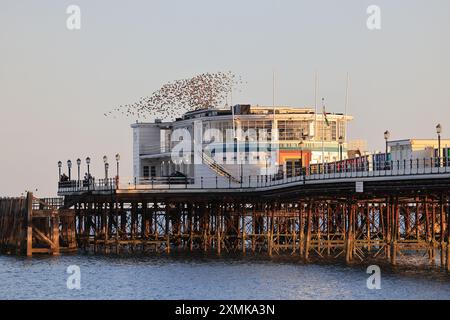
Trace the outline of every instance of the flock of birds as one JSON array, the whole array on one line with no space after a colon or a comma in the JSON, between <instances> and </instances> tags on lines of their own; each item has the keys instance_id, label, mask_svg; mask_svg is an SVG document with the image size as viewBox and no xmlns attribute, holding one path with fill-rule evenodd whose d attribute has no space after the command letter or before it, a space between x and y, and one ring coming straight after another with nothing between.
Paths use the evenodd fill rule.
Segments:
<instances>
[{"instance_id":1,"label":"flock of birds","mask_svg":"<svg viewBox=\"0 0 450 320\"><path fill-rule=\"evenodd\" d=\"M191 78L178 80L165 84L151 95L147 97L141 97L139 101L131 104L122 105L105 114L105 116L113 116L118 113L126 116L140 119L157 118L164 120L173 120L186 112L206 108L219 106L227 102L229 97L232 93L233 88L237 85L242 84L242 79L230 72L202 73Z\"/></svg>"}]
</instances>

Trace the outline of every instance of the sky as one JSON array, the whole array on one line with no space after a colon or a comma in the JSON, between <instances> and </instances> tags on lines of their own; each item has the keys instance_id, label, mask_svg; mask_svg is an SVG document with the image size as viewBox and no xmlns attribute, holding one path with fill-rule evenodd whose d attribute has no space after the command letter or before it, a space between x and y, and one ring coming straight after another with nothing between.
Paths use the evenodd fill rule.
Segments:
<instances>
[{"instance_id":1,"label":"sky","mask_svg":"<svg viewBox=\"0 0 450 320\"><path fill-rule=\"evenodd\" d=\"M276 104L302 107L314 105L314 73L319 73L319 96L326 99L327 111L344 112L346 75L350 73L350 102L348 111L355 119L349 126L349 139L366 139L371 151L383 149L383 132L389 128L392 139L435 137L435 125L441 122L444 137L450 136L450 4L449 0L341 0L277 0L156 0L152 1L86 0L0 0L0 196L17 196L29 189L39 197L55 196L58 176L57 162L91 157L94 175L102 175L102 156L107 154L112 164L115 153L121 153L121 177L132 176L132 132L130 126L136 119L123 117L107 118L103 114L122 104L134 102L158 89L164 83L206 72L231 71L241 76L246 83L233 96L233 103L272 104L272 71L276 74ZM65 24L69 16L66 12L69 5L77 5L81 10L81 30L69 30ZM370 4L380 7L381 30L369 30L366 24Z\"/></svg>"}]
</instances>

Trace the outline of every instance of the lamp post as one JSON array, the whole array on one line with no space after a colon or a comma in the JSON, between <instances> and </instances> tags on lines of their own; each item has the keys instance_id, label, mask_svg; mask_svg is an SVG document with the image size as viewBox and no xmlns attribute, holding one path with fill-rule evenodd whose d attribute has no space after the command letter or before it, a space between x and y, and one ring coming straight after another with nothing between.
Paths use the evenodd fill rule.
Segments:
<instances>
[{"instance_id":1,"label":"lamp post","mask_svg":"<svg viewBox=\"0 0 450 320\"><path fill-rule=\"evenodd\" d=\"M90 157L87 157L86 160L87 168L88 178L89 180L90 174L90 165L91 161Z\"/></svg>"},{"instance_id":2,"label":"lamp post","mask_svg":"<svg viewBox=\"0 0 450 320\"><path fill-rule=\"evenodd\" d=\"M62 162L60 161L58 161L59 176L59 181L61 181L61 174Z\"/></svg>"},{"instance_id":3,"label":"lamp post","mask_svg":"<svg viewBox=\"0 0 450 320\"><path fill-rule=\"evenodd\" d=\"M80 179L80 171L81 159L78 158L76 161L77 165L78 181L79 183Z\"/></svg>"},{"instance_id":4,"label":"lamp post","mask_svg":"<svg viewBox=\"0 0 450 320\"><path fill-rule=\"evenodd\" d=\"M119 178L119 168L120 154L116 154L115 158L116 160L116 175L118 181Z\"/></svg>"},{"instance_id":5,"label":"lamp post","mask_svg":"<svg viewBox=\"0 0 450 320\"><path fill-rule=\"evenodd\" d=\"M390 133L387 129L384 133L385 145L385 170L387 169L388 165L388 141L390 137Z\"/></svg>"},{"instance_id":6,"label":"lamp post","mask_svg":"<svg viewBox=\"0 0 450 320\"><path fill-rule=\"evenodd\" d=\"M69 181L71 181L71 174L72 162L73 161L69 160L67 162L68 169L68 173Z\"/></svg>"},{"instance_id":7,"label":"lamp post","mask_svg":"<svg viewBox=\"0 0 450 320\"><path fill-rule=\"evenodd\" d=\"M300 150L300 172L302 171L303 167L303 148L304 142L303 138L302 138L299 143L298 145Z\"/></svg>"},{"instance_id":8,"label":"lamp post","mask_svg":"<svg viewBox=\"0 0 450 320\"><path fill-rule=\"evenodd\" d=\"M105 163L105 184L107 184L108 178L109 163Z\"/></svg>"},{"instance_id":9,"label":"lamp post","mask_svg":"<svg viewBox=\"0 0 450 320\"><path fill-rule=\"evenodd\" d=\"M343 159L343 146L344 140L343 136L341 136L338 138L339 148L339 158L341 162Z\"/></svg>"},{"instance_id":10,"label":"lamp post","mask_svg":"<svg viewBox=\"0 0 450 320\"><path fill-rule=\"evenodd\" d=\"M440 166L441 161L441 139L442 127L439 123L436 127L436 132L438 136L438 154L439 168L441 165Z\"/></svg>"},{"instance_id":11,"label":"lamp post","mask_svg":"<svg viewBox=\"0 0 450 320\"><path fill-rule=\"evenodd\" d=\"M108 167L109 169L108 159L106 155L103 158L104 165L105 169L105 180L107 180L108 174Z\"/></svg>"}]
</instances>

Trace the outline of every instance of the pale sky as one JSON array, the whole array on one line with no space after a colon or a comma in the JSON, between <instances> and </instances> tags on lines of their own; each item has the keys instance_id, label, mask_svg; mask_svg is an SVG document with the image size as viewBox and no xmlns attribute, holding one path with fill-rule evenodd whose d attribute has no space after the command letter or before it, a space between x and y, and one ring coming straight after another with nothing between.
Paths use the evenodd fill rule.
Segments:
<instances>
[{"instance_id":1,"label":"pale sky","mask_svg":"<svg viewBox=\"0 0 450 320\"><path fill-rule=\"evenodd\" d=\"M104 0L0 0L0 196L16 196L27 190L37 190L37 197L56 195L58 161L92 158L94 175L102 176L102 155L108 155L111 163L116 153L122 154L121 175L132 176L132 118L107 119L102 115L119 105L137 101L139 97L149 95L166 82L193 76L199 73L231 70L248 82L234 97L234 103L272 104L272 69L276 72L277 83L276 104L295 106L313 105L314 101L314 70L318 70L320 77L320 97L326 97L328 111L344 112L346 72L351 76L349 113L356 118L348 129L350 138L368 140L370 150L383 149L383 131L390 129L392 139L435 137L435 124L441 122L445 137L450 134L450 0L371 0L311 0L307 1L231 0L223 1L201 0L120 1ZM67 7L73 4L81 7L81 30L69 31L66 27ZM378 5L381 9L381 30L371 31L366 27L368 5Z\"/></svg>"}]
</instances>

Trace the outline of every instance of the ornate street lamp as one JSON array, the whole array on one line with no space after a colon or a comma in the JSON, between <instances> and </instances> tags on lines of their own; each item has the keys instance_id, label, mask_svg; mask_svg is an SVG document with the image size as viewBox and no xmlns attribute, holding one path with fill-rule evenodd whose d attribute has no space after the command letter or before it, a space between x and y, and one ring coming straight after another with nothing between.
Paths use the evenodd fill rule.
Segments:
<instances>
[{"instance_id":1,"label":"ornate street lamp","mask_svg":"<svg viewBox=\"0 0 450 320\"><path fill-rule=\"evenodd\" d=\"M89 179L90 173L90 165L91 161L90 157L87 157L86 160L88 177Z\"/></svg>"},{"instance_id":2,"label":"ornate street lamp","mask_svg":"<svg viewBox=\"0 0 450 320\"><path fill-rule=\"evenodd\" d=\"M71 181L71 175L72 161L70 160L67 161L68 171L69 181Z\"/></svg>"},{"instance_id":3,"label":"ornate street lamp","mask_svg":"<svg viewBox=\"0 0 450 320\"><path fill-rule=\"evenodd\" d=\"M441 139L442 127L439 123L436 127L436 132L438 136L438 153L439 165L440 167L441 151Z\"/></svg>"},{"instance_id":4,"label":"ornate street lamp","mask_svg":"<svg viewBox=\"0 0 450 320\"><path fill-rule=\"evenodd\" d=\"M76 161L77 165L78 181L80 181L80 171L81 159L78 158Z\"/></svg>"},{"instance_id":5,"label":"ornate street lamp","mask_svg":"<svg viewBox=\"0 0 450 320\"><path fill-rule=\"evenodd\" d=\"M109 163L105 163L105 181L109 180L108 179L108 173L109 167Z\"/></svg>"},{"instance_id":6,"label":"ornate street lamp","mask_svg":"<svg viewBox=\"0 0 450 320\"><path fill-rule=\"evenodd\" d=\"M120 154L116 154L115 158L116 160L116 174L118 180L119 178L119 168Z\"/></svg>"},{"instance_id":7,"label":"ornate street lamp","mask_svg":"<svg viewBox=\"0 0 450 320\"><path fill-rule=\"evenodd\" d=\"M60 161L58 161L59 176L59 181L61 181L61 174L62 162Z\"/></svg>"},{"instance_id":8,"label":"ornate street lamp","mask_svg":"<svg viewBox=\"0 0 450 320\"><path fill-rule=\"evenodd\" d=\"M107 180L108 172L107 172L109 167L108 160L107 156L105 155L103 158L104 165L105 169L105 180Z\"/></svg>"},{"instance_id":9,"label":"ornate street lamp","mask_svg":"<svg viewBox=\"0 0 450 320\"><path fill-rule=\"evenodd\" d=\"M387 169L388 165L388 141L390 137L390 133L387 129L384 133L385 145L385 170Z\"/></svg>"},{"instance_id":10,"label":"ornate street lamp","mask_svg":"<svg viewBox=\"0 0 450 320\"><path fill-rule=\"evenodd\" d=\"M341 162L343 159L343 146L344 140L343 136L341 136L338 138L339 148L339 158Z\"/></svg>"},{"instance_id":11,"label":"ornate street lamp","mask_svg":"<svg viewBox=\"0 0 450 320\"><path fill-rule=\"evenodd\" d=\"M300 160L301 162L300 171L302 171L304 162L303 161L303 148L304 142L303 137L298 144L300 151Z\"/></svg>"}]
</instances>

